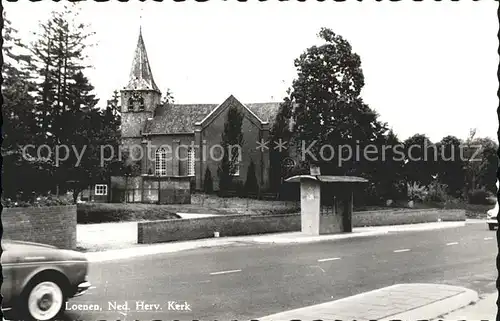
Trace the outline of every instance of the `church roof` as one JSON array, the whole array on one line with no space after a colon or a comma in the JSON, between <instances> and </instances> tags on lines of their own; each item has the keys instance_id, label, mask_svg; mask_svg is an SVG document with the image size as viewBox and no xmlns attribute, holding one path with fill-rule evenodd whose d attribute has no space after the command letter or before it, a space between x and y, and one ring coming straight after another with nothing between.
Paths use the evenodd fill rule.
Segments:
<instances>
[{"instance_id":1,"label":"church roof","mask_svg":"<svg viewBox=\"0 0 500 321\"><path fill-rule=\"evenodd\" d=\"M194 132L195 123L200 122L218 106L217 104L166 104L157 108L154 118L147 121L143 133L148 134L165 134L188 133ZM262 121L272 124L279 109L280 103L253 103L249 104L244 104Z\"/></svg>"},{"instance_id":2,"label":"church roof","mask_svg":"<svg viewBox=\"0 0 500 321\"><path fill-rule=\"evenodd\" d=\"M142 35L142 31L140 31L137 45L133 61L128 84L125 88L127 90L154 90L160 92L154 80L148 58L144 42Z\"/></svg>"}]
</instances>

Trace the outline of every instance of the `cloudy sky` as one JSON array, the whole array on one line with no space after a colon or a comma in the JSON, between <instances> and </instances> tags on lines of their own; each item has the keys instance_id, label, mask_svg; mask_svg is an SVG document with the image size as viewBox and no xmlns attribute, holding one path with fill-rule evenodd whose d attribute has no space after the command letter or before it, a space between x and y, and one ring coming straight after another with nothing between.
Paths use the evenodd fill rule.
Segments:
<instances>
[{"instance_id":1,"label":"cloudy sky","mask_svg":"<svg viewBox=\"0 0 500 321\"><path fill-rule=\"evenodd\" d=\"M232 93L243 102L281 101L296 74L293 62L307 47L318 43L317 33L321 27L328 27L345 37L361 57L366 84L362 92L363 99L380 114L381 120L388 122L402 140L416 133L427 134L434 142L449 134L465 138L471 128L477 128L479 136L489 136L495 139L498 126L496 111L498 104L496 93L498 86L496 75L498 63L496 34L498 30L496 11L498 4L493 1L469 2L404 1L397 3L352 2L344 3L310 1L306 3L281 3L277 1L247 3L214 1L203 3L178 3L172 2L122 3L115 1L104 3L89 2L82 4L82 18L91 23L97 46L88 51L94 69L86 71L103 105L115 89L121 89L127 82L140 24L157 86L162 90L171 88L177 103L220 103ZM30 34L59 4L47 1L4 3L6 14L26 42L31 42Z\"/></svg>"}]
</instances>

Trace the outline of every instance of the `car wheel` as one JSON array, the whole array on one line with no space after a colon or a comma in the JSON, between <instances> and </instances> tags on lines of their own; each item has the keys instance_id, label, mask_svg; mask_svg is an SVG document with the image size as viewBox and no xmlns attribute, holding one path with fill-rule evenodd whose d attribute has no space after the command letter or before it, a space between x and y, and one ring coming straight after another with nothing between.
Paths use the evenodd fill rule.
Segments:
<instances>
[{"instance_id":1,"label":"car wheel","mask_svg":"<svg viewBox=\"0 0 500 321\"><path fill-rule=\"evenodd\" d=\"M25 309L22 310L28 319L32 320L45 321L52 320L59 316L64 311L66 298L60 286L56 282L48 280L41 280L33 283L26 289L23 299Z\"/></svg>"},{"instance_id":2,"label":"car wheel","mask_svg":"<svg viewBox=\"0 0 500 321\"><path fill-rule=\"evenodd\" d=\"M489 228L489 230L495 230L495 224L488 224Z\"/></svg>"}]
</instances>

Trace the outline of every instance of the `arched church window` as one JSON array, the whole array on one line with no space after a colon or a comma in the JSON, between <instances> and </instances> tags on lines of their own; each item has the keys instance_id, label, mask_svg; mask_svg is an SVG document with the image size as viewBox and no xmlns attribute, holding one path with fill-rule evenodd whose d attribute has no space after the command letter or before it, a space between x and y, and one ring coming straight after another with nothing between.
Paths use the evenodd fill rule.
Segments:
<instances>
[{"instance_id":1,"label":"arched church window","mask_svg":"<svg viewBox=\"0 0 500 321\"><path fill-rule=\"evenodd\" d=\"M157 176L166 176L167 172L167 153L165 149L164 148L160 148L156 151L155 156L155 172Z\"/></svg>"},{"instance_id":2,"label":"arched church window","mask_svg":"<svg viewBox=\"0 0 500 321\"><path fill-rule=\"evenodd\" d=\"M127 109L129 111L133 111L133 108L134 102L133 98L129 98L128 100Z\"/></svg>"},{"instance_id":3,"label":"arched church window","mask_svg":"<svg viewBox=\"0 0 500 321\"><path fill-rule=\"evenodd\" d=\"M141 96L138 100L139 105L139 109L140 111L144 111L145 108L143 96L142 98Z\"/></svg>"}]
</instances>

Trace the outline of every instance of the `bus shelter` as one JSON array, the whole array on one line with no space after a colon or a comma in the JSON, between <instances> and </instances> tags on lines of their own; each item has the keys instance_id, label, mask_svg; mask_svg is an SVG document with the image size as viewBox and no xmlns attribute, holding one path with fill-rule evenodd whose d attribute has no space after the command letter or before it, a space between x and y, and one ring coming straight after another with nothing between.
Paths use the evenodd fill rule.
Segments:
<instances>
[{"instance_id":1,"label":"bus shelter","mask_svg":"<svg viewBox=\"0 0 500 321\"><path fill-rule=\"evenodd\" d=\"M345 232L352 232L353 192L355 187L362 183L366 183L369 181L361 177L349 176L309 175L298 175L286 179L285 182L294 183L300 183L301 207L301 231L306 234L311 235L316 235L333 234Z\"/></svg>"}]
</instances>

